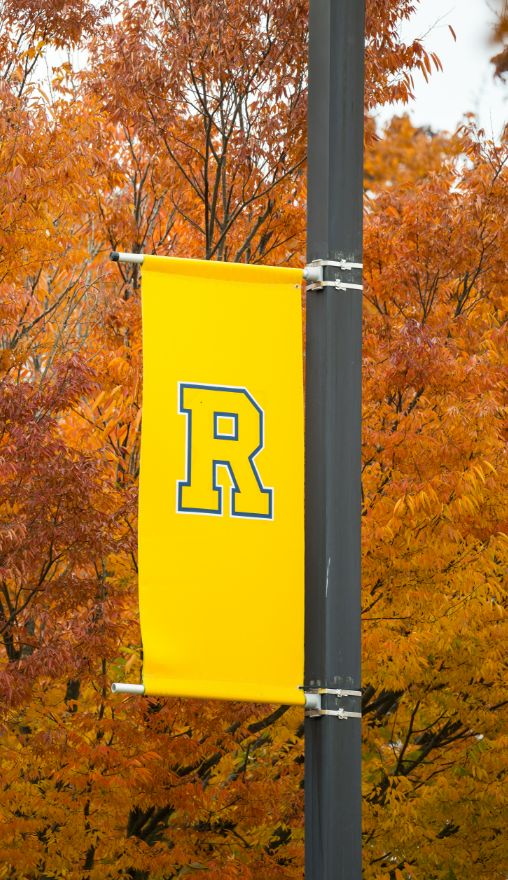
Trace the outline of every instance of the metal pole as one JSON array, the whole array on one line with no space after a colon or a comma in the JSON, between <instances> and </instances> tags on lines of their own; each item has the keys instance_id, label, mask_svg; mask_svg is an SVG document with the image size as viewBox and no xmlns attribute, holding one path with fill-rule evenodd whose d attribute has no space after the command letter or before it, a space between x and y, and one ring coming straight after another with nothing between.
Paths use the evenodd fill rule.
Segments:
<instances>
[{"instance_id":1,"label":"metal pole","mask_svg":"<svg viewBox=\"0 0 508 880\"><path fill-rule=\"evenodd\" d=\"M324 286L307 294L306 437L306 605L305 690L360 691L361 351L361 268L349 266L361 263L362 255L364 0L310 0L308 146L308 261L323 260ZM335 712L337 717L313 713L305 722L306 880L361 880L361 758L360 697L327 692L321 696L322 709ZM331 286L335 278L351 286ZM347 261L342 267L325 263Z\"/></svg>"}]
</instances>

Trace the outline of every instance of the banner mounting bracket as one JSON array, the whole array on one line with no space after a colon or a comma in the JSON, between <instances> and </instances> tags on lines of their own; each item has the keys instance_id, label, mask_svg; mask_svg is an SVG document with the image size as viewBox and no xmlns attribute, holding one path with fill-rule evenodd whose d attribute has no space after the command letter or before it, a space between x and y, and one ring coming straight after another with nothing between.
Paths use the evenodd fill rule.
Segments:
<instances>
[{"instance_id":1,"label":"banner mounting bracket","mask_svg":"<svg viewBox=\"0 0 508 880\"><path fill-rule=\"evenodd\" d=\"M322 697L327 695L335 697L337 701L346 698L354 698L361 699L362 693L360 690L321 688L305 688L305 715L310 718L317 718L325 716L332 716L344 721L350 718L362 718L362 711L353 711L347 710L340 706L335 709L322 706Z\"/></svg>"},{"instance_id":2,"label":"banner mounting bracket","mask_svg":"<svg viewBox=\"0 0 508 880\"><path fill-rule=\"evenodd\" d=\"M314 290L318 291L327 287L331 287L339 291L346 291L349 289L363 291L363 285L344 281L340 278L335 278L335 280L324 280L324 271L325 267L331 267L343 271L362 270L363 263L352 262L345 259L338 261L317 259L308 264L303 271L303 275L304 279L307 283L307 291Z\"/></svg>"}]
</instances>

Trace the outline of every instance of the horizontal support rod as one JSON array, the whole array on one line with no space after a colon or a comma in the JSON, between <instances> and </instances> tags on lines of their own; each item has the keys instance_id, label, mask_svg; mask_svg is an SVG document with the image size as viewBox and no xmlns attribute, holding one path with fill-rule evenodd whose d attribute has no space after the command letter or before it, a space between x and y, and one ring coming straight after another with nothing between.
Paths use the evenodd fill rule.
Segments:
<instances>
[{"instance_id":1,"label":"horizontal support rod","mask_svg":"<svg viewBox=\"0 0 508 880\"><path fill-rule=\"evenodd\" d=\"M143 695L145 691L143 684L137 684L116 682L111 684L111 690L113 694L117 694L121 693L135 695Z\"/></svg>"},{"instance_id":2,"label":"horizontal support rod","mask_svg":"<svg viewBox=\"0 0 508 880\"><path fill-rule=\"evenodd\" d=\"M124 263L143 264L144 260L144 254L118 252L114 251L110 253L110 260L115 262Z\"/></svg>"},{"instance_id":3,"label":"horizontal support rod","mask_svg":"<svg viewBox=\"0 0 508 880\"><path fill-rule=\"evenodd\" d=\"M146 692L143 684L138 684L118 682L114 682L111 686L111 690L113 694L119 694L142 695ZM319 694L315 693L305 693L305 710L318 710L321 704L321 698Z\"/></svg>"}]
</instances>

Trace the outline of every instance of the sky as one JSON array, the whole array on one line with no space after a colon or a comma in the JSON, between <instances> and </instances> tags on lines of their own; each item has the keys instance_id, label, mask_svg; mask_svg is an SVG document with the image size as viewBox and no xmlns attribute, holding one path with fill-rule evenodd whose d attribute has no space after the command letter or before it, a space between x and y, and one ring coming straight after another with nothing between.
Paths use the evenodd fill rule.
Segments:
<instances>
[{"instance_id":1,"label":"sky","mask_svg":"<svg viewBox=\"0 0 508 880\"><path fill-rule=\"evenodd\" d=\"M423 37L426 48L437 53L443 65L444 72L433 72L427 85L422 75L415 74L415 101L408 106L393 105L378 112L378 119L381 125L395 113L408 112L416 125L453 131L465 112L475 112L487 135L497 137L508 119L508 83L493 80L493 67L489 59L498 50L488 42L497 5L495 0L421 0L418 12L400 30L406 44L417 37ZM448 26L452 26L457 38L455 42Z\"/></svg>"}]
</instances>

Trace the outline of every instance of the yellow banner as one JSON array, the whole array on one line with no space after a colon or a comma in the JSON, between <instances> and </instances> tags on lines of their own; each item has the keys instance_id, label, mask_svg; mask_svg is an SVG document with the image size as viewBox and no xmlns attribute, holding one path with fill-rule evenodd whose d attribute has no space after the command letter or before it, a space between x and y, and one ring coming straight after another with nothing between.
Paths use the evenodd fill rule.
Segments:
<instances>
[{"instance_id":1,"label":"yellow banner","mask_svg":"<svg viewBox=\"0 0 508 880\"><path fill-rule=\"evenodd\" d=\"M139 519L139 582L145 693L294 704L303 704L304 594L304 450L301 297L301 270L145 256L142 271L143 355L144 376Z\"/></svg>"}]
</instances>

